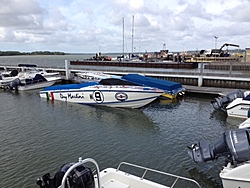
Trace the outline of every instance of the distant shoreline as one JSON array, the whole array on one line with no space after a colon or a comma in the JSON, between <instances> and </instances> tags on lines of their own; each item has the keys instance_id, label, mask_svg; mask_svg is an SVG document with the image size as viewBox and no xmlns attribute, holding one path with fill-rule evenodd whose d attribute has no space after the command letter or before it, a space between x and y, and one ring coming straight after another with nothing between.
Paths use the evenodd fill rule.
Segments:
<instances>
[{"instance_id":1,"label":"distant shoreline","mask_svg":"<svg viewBox=\"0 0 250 188\"><path fill-rule=\"evenodd\" d=\"M10 56L25 55L69 55L69 54L62 52L58 52L42 51L27 52L11 51L0 51L0 56Z\"/></svg>"}]
</instances>

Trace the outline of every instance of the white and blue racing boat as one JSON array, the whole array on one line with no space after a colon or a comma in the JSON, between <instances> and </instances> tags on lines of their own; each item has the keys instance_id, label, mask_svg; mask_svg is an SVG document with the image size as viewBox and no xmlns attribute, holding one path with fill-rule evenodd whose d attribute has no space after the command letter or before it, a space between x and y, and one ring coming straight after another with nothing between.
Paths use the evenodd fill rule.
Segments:
<instances>
[{"instance_id":1,"label":"white and blue racing boat","mask_svg":"<svg viewBox=\"0 0 250 188\"><path fill-rule=\"evenodd\" d=\"M116 107L135 108L139 108L145 106L153 101L163 93L163 90L151 87L147 87L131 85L126 85L125 83L121 85L115 85L113 84L105 85L95 82L86 82L88 83L74 84L69 84L56 86L46 87L39 93L41 98L45 98L48 100L58 100L76 103L80 104L93 105Z\"/></svg>"}]
</instances>

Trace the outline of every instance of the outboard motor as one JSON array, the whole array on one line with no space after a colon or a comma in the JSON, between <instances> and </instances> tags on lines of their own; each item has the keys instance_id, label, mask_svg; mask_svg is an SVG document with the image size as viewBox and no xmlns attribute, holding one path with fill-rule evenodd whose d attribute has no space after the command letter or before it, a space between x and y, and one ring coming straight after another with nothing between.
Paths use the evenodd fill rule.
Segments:
<instances>
[{"instance_id":1,"label":"outboard motor","mask_svg":"<svg viewBox=\"0 0 250 188\"><path fill-rule=\"evenodd\" d=\"M65 188L95 188L94 176L90 168L84 165L79 165L81 166L78 166L71 171L67 177ZM49 173L46 174L41 177L38 178L36 183L41 187L39 188L57 188L61 185L64 175L67 171L74 163L70 163L68 164L64 164L57 172L53 178L51 177Z\"/></svg>"},{"instance_id":2,"label":"outboard motor","mask_svg":"<svg viewBox=\"0 0 250 188\"><path fill-rule=\"evenodd\" d=\"M17 91L18 86L21 85L21 82L19 78L17 78L15 79L11 82L10 81L9 87L8 85L9 90L13 90L14 87Z\"/></svg>"},{"instance_id":3,"label":"outboard motor","mask_svg":"<svg viewBox=\"0 0 250 188\"><path fill-rule=\"evenodd\" d=\"M199 144L194 144L190 147L187 147L191 150L187 152L196 163L201 162L212 161L217 159L222 156L226 157L227 162L231 162L231 163L236 165L238 163L244 162L250 160L250 130L248 129L237 129L233 130L229 130L224 133L223 134L221 138L212 144L211 144L207 141L201 141L197 143Z\"/></svg>"},{"instance_id":4,"label":"outboard motor","mask_svg":"<svg viewBox=\"0 0 250 188\"><path fill-rule=\"evenodd\" d=\"M244 98L244 92L240 90L237 90L233 92L227 94L226 96L222 97L221 96L216 98L212 101L211 102L211 103L214 108L214 109L218 110L219 109L225 110L227 105L237 98Z\"/></svg>"}]
</instances>

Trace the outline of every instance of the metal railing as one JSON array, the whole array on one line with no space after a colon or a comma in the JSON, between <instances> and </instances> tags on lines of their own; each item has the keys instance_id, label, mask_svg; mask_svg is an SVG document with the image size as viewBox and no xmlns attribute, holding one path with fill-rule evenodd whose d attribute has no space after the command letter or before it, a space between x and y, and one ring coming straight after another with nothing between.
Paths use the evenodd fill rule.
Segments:
<instances>
[{"instance_id":1,"label":"metal railing","mask_svg":"<svg viewBox=\"0 0 250 188\"><path fill-rule=\"evenodd\" d=\"M197 185L197 187L201 188L201 185L200 187L199 183L192 179L176 175L160 171L156 170L141 166L125 162L121 162L117 168L116 170L118 171L120 169L121 165L126 165L138 168L144 170L144 172L142 176L141 175L141 180L144 179L145 176L148 171L149 171L160 174L170 177L175 178L175 180L171 186L171 188L173 188L176 184L178 180L181 180L188 181Z\"/></svg>"}]
</instances>

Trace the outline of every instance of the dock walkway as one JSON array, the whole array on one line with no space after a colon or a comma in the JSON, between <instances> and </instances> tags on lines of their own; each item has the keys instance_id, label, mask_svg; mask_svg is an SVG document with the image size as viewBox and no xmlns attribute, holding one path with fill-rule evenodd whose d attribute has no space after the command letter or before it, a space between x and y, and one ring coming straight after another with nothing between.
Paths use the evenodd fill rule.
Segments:
<instances>
[{"instance_id":1,"label":"dock walkway","mask_svg":"<svg viewBox=\"0 0 250 188\"><path fill-rule=\"evenodd\" d=\"M186 92L189 93L190 93L207 94L212 95L227 94L236 90L235 88L228 88L212 87L203 87L187 85L184 85L182 86L186 88ZM244 89L243 91L245 91Z\"/></svg>"}]
</instances>

